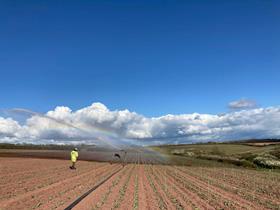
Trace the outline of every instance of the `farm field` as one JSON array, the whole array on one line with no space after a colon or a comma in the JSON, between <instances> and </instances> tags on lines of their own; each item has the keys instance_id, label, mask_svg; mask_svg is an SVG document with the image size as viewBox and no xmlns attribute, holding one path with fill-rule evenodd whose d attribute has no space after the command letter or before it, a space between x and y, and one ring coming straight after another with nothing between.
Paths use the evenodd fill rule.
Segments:
<instances>
[{"instance_id":1,"label":"farm field","mask_svg":"<svg viewBox=\"0 0 280 210\"><path fill-rule=\"evenodd\" d=\"M263 141L259 141L250 143L245 142L235 143L204 143L196 144L174 145L164 145L151 147L156 151L167 155L172 158L172 163L180 164L181 160L183 161L189 159L190 162L201 162L198 164L202 164L202 160L207 160L212 161L213 164L218 162L223 163L250 168L263 168L280 169L280 146L279 141L267 142L269 141ZM206 165L210 164L206 161Z\"/></svg>"},{"instance_id":2,"label":"farm field","mask_svg":"<svg viewBox=\"0 0 280 210\"><path fill-rule=\"evenodd\" d=\"M98 185L103 180L107 180L78 203L73 209L280 209L280 173L267 170L259 170L230 167L181 166L154 164L148 163L138 155L138 162L125 164L124 168L120 163L111 164L87 161L78 161L77 170L69 170L69 161L64 160L26 158L16 158L4 157L0 158L1 169L0 174L0 209L64 209L90 189ZM107 179L111 174L115 174Z\"/></svg>"},{"instance_id":3,"label":"farm field","mask_svg":"<svg viewBox=\"0 0 280 210\"><path fill-rule=\"evenodd\" d=\"M78 196L86 191L103 178L121 167L119 164L111 165L108 163L102 163L82 161L79 162L78 170L73 171L69 169L70 161L62 160L23 158L0 158L0 165L1 169L0 174L0 209L62 209Z\"/></svg>"}]
</instances>

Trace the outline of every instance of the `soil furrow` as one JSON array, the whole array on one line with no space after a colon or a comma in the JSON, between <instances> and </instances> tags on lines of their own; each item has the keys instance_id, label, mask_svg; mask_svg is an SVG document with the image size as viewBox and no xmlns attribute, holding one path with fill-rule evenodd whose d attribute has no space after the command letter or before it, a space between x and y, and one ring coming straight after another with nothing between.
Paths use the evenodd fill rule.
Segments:
<instances>
[{"instance_id":1,"label":"soil furrow","mask_svg":"<svg viewBox=\"0 0 280 210\"><path fill-rule=\"evenodd\" d=\"M270 197L265 194L261 194L251 190L250 188L246 188L238 186L238 183L235 183L235 185L231 184L224 180L220 177L215 178L213 177L203 175L199 173L195 173L192 171L180 168L180 170L184 171L184 173L186 173L205 182L209 181L211 185L212 185L226 191L231 192L238 195L243 198L252 202L255 202L266 207L273 208L280 206L280 201L276 199L274 199Z\"/></svg>"},{"instance_id":2,"label":"soil furrow","mask_svg":"<svg viewBox=\"0 0 280 210\"><path fill-rule=\"evenodd\" d=\"M241 207L243 207L249 209L262 209L262 207L256 204L250 202L244 199L237 195L227 192L226 191L211 185L208 183L206 183L185 173L180 170L178 170L178 173L182 175L185 178L194 183L199 187L206 189L211 193L216 194L221 197L227 200L232 201ZM169 168L170 170L172 169L170 168ZM173 168L172 170L174 170Z\"/></svg>"},{"instance_id":3,"label":"soil furrow","mask_svg":"<svg viewBox=\"0 0 280 210\"><path fill-rule=\"evenodd\" d=\"M146 166L146 176L149 184L152 189L156 195L157 197L158 205L160 209L167 209L168 207L166 201L166 200L163 196L162 198L162 193L160 191L156 186L153 179L152 179L150 175L149 168L153 166Z\"/></svg>"},{"instance_id":4,"label":"soil furrow","mask_svg":"<svg viewBox=\"0 0 280 210\"><path fill-rule=\"evenodd\" d=\"M22 178L20 181L14 180L13 184L0 188L3 190L0 192L5 192L5 194L1 195L0 200L6 199L10 199L13 197L20 196L20 195L40 189L65 179L72 178L70 177L80 176L84 174L88 174L90 170L91 171L96 170L103 167L106 165L105 163L101 165L97 165L97 167L91 167L85 168L81 170L80 168L76 171L71 171L67 168L69 167L64 167L64 170L54 170L54 172L50 170L50 172L41 176L41 174L33 174L30 178L26 179ZM34 177L40 177L40 179L34 179ZM17 190L12 190L15 189Z\"/></svg>"},{"instance_id":5,"label":"soil furrow","mask_svg":"<svg viewBox=\"0 0 280 210\"><path fill-rule=\"evenodd\" d=\"M183 203L184 208L191 209L197 209L195 208L204 209L211 209L211 206L210 206L205 202L201 199L195 194L185 189L181 189L181 183L177 182L173 177L169 176L169 174L165 173L166 180L163 180L167 183L165 183L168 187L170 193L173 195L173 199L177 199L179 200L182 205ZM160 167L156 167L155 171L156 173L154 174L164 174L163 169ZM156 176L156 177L162 185L163 181L161 180L164 178L160 177Z\"/></svg>"},{"instance_id":6,"label":"soil furrow","mask_svg":"<svg viewBox=\"0 0 280 210\"><path fill-rule=\"evenodd\" d=\"M95 171L90 171L86 173L73 177L54 183L50 185L37 190L32 191L16 197L17 198L10 199L0 203L0 207L5 208L9 208L12 206L16 206L20 203L25 202L34 202L37 200L39 200L41 204L43 199L38 199L38 197L48 195L49 191L50 195L54 195L55 193L54 192L58 193L70 187L79 183L85 178L92 177L89 175L94 174L96 174L96 177L100 176L107 172L107 173L111 171L113 167L109 165L105 165L105 166L100 168Z\"/></svg>"},{"instance_id":7,"label":"soil furrow","mask_svg":"<svg viewBox=\"0 0 280 210\"><path fill-rule=\"evenodd\" d=\"M120 202L120 206L119 209L125 209L129 210L134 209L138 209L136 208L138 205L138 198L135 196L138 196L138 194L136 194L137 190L137 183L138 179L137 177L138 165L136 164L134 164L134 168L132 172L131 171L131 176L129 180L125 194L124 193L125 202Z\"/></svg>"},{"instance_id":8,"label":"soil furrow","mask_svg":"<svg viewBox=\"0 0 280 210\"><path fill-rule=\"evenodd\" d=\"M102 185L84 199L77 205L72 209L78 210L97 209L111 209L113 205L113 202L115 198L118 194L118 192L128 176L132 169L131 166L126 166L122 171L116 174L108 180Z\"/></svg>"},{"instance_id":9,"label":"soil furrow","mask_svg":"<svg viewBox=\"0 0 280 210\"><path fill-rule=\"evenodd\" d=\"M130 181L133 173L135 169L135 165L133 163L133 167L131 171L129 172L128 176L122 186L119 191L118 197L114 200L113 207L110 209L118 209L120 208L122 203L124 199L126 194L127 194L127 191L129 184L133 184ZM126 202L129 202L129 197L131 196L127 196L127 198ZM133 208L132 207L132 205L131 205L129 209Z\"/></svg>"},{"instance_id":10,"label":"soil furrow","mask_svg":"<svg viewBox=\"0 0 280 210\"><path fill-rule=\"evenodd\" d=\"M157 198L154 192L148 183L147 176L146 178L144 167L145 167L144 165L140 165L139 172L139 209L147 209L149 210L154 209L158 209L157 200Z\"/></svg>"},{"instance_id":11,"label":"soil furrow","mask_svg":"<svg viewBox=\"0 0 280 210\"><path fill-rule=\"evenodd\" d=\"M175 197L172 197L170 194L169 186L167 184L167 179L166 175L164 171L162 171L161 175L159 178L156 174L155 176L155 167L157 166L154 166L150 168L150 174L156 187L164 199L165 203L169 206L170 209L182 209L182 205L180 201Z\"/></svg>"}]
</instances>

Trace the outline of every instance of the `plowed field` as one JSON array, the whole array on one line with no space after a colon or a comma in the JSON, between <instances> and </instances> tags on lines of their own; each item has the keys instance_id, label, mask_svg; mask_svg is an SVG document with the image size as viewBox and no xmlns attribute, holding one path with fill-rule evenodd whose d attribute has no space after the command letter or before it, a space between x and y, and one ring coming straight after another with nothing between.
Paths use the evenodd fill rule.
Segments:
<instances>
[{"instance_id":1,"label":"plowed field","mask_svg":"<svg viewBox=\"0 0 280 210\"><path fill-rule=\"evenodd\" d=\"M95 186L99 186L72 208L81 210L94 209L280 209L280 174L276 172L251 170L242 168L202 167L141 164L128 164L123 167L119 164L99 163L95 162L79 161L76 170L70 170L68 161L60 160L13 158L0 158L0 209L64 209L86 192ZM111 174L115 174L107 179Z\"/></svg>"},{"instance_id":2,"label":"plowed field","mask_svg":"<svg viewBox=\"0 0 280 210\"><path fill-rule=\"evenodd\" d=\"M14 158L0 158L0 209L57 209L63 209L74 200L106 176L121 167L119 164L111 165L108 163L101 163L82 161L78 162L78 170L69 170L70 161L61 160L55 160L23 158L22 159Z\"/></svg>"}]
</instances>

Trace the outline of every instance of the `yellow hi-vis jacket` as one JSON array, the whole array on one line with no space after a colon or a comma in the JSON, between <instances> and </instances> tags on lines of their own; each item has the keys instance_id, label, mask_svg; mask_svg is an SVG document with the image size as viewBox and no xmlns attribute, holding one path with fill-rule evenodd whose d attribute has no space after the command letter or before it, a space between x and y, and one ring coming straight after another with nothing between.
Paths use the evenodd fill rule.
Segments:
<instances>
[{"instance_id":1,"label":"yellow hi-vis jacket","mask_svg":"<svg viewBox=\"0 0 280 210\"><path fill-rule=\"evenodd\" d=\"M72 152L71 150L71 160L72 162L76 162L78 157L78 152L73 150Z\"/></svg>"}]
</instances>

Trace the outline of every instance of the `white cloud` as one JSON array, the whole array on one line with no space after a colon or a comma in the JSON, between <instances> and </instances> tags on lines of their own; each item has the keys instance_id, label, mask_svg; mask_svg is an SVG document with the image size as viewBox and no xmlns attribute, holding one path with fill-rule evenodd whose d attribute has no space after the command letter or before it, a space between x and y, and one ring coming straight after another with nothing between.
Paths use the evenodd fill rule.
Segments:
<instances>
[{"instance_id":1,"label":"white cloud","mask_svg":"<svg viewBox=\"0 0 280 210\"><path fill-rule=\"evenodd\" d=\"M176 115L169 115L153 118L149 118L127 110L117 110L111 111L104 105L100 103L93 103L92 105L73 112L69 107L58 107L48 112L44 116L38 115L34 115L28 118L22 126L16 121L10 118L0 118L0 141L20 142L25 141L36 143L50 143L74 142L89 143L101 137L107 139L119 137L120 138L137 139L137 142L158 142L165 143L193 141L229 140L255 138L280 138L280 108L276 107L262 108L258 108L227 113L222 115L198 114L199 113Z\"/></svg>"},{"instance_id":2,"label":"white cloud","mask_svg":"<svg viewBox=\"0 0 280 210\"><path fill-rule=\"evenodd\" d=\"M256 106L256 102L252 100L246 99L242 98L244 99L242 99L235 101L230 102L228 106L229 106L230 109L237 109L241 110L242 109L246 109L255 108Z\"/></svg>"},{"instance_id":3,"label":"white cloud","mask_svg":"<svg viewBox=\"0 0 280 210\"><path fill-rule=\"evenodd\" d=\"M6 118L0 117L0 138L3 137L16 137L18 132L20 131L21 127L17 122L10 118Z\"/></svg>"}]
</instances>

